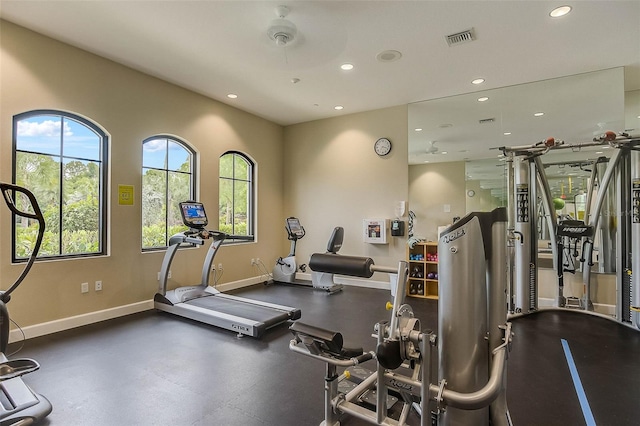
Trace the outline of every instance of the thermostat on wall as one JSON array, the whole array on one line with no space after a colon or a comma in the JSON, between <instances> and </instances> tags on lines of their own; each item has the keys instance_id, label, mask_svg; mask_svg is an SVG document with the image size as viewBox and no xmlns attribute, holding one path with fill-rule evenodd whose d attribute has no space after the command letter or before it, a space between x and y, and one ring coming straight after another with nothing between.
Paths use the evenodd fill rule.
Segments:
<instances>
[{"instance_id":1,"label":"thermostat on wall","mask_svg":"<svg viewBox=\"0 0 640 426\"><path fill-rule=\"evenodd\" d=\"M388 226L387 219L364 219L363 224L364 242L368 243L377 244L386 244L387 242L386 235Z\"/></svg>"}]
</instances>

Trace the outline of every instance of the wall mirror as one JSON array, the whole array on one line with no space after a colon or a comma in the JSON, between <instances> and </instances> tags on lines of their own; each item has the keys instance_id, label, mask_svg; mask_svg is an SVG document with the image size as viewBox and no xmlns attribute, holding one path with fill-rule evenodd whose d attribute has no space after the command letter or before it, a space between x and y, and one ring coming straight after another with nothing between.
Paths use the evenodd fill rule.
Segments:
<instances>
[{"instance_id":1,"label":"wall mirror","mask_svg":"<svg viewBox=\"0 0 640 426\"><path fill-rule=\"evenodd\" d=\"M481 91L445 98L417 102L409 105L409 166L446 162L465 161L466 199L466 211L487 211L506 204L505 162L498 147L530 145L552 136L568 144L585 143L607 130L621 131L625 129L625 113L624 68L614 68L599 71L513 86ZM606 149L592 147L579 150L567 149L549 152L542 158L554 197L570 200L586 188L586 181L590 175L589 161L608 156ZM567 205L567 212L574 207Z\"/></svg>"}]
</instances>

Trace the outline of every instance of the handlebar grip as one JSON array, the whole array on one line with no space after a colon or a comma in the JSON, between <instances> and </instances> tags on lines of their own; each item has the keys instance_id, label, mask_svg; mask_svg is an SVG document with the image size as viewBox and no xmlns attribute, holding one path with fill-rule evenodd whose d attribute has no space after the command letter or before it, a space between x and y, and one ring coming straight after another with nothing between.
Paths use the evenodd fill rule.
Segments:
<instances>
[{"instance_id":1,"label":"handlebar grip","mask_svg":"<svg viewBox=\"0 0 640 426\"><path fill-rule=\"evenodd\" d=\"M354 358L359 364L370 360L373 359L373 355L371 352L367 352Z\"/></svg>"},{"instance_id":2,"label":"handlebar grip","mask_svg":"<svg viewBox=\"0 0 640 426\"><path fill-rule=\"evenodd\" d=\"M225 239L232 240L252 241L254 241L254 236L252 235L234 235L228 234Z\"/></svg>"},{"instance_id":3,"label":"handlebar grip","mask_svg":"<svg viewBox=\"0 0 640 426\"><path fill-rule=\"evenodd\" d=\"M7 205L12 212L16 215L32 219L38 220L40 226L44 226L44 218L40 209L37 201L33 193L27 189L16 185L5 183L0 183L0 189ZM35 213L26 212L21 210L16 206L14 198L10 193L12 191L22 193L27 197Z\"/></svg>"}]
</instances>

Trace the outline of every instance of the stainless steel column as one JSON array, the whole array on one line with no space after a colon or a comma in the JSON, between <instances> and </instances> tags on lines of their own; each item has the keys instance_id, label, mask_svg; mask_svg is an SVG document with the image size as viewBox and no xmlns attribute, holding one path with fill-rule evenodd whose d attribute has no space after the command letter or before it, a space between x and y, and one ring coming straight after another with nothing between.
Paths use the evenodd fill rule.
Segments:
<instances>
[{"instance_id":1,"label":"stainless steel column","mask_svg":"<svg viewBox=\"0 0 640 426\"><path fill-rule=\"evenodd\" d=\"M513 162L514 172L514 189L515 193L514 197L515 205L510 208L515 208L515 216L514 231L521 239L520 244L515 243L514 252L514 270L513 274L514 280L514 304L516 313L530 313L530 291L532 262L531 261L531 220L533 220L531 213L535 204L535 200L531 200L531 194L530 167L528 158L521 156L514 158Z\"/></svg>"},{"instance_id":2,"label":"stainless steel column","mask_svg":"<svg viewBox=\"0 0 640 426\"><path fill-rule=\"evenodd\" d=\"M631 260L632 258L631 269L632 273L631 278L631 295L632 323L640 330L640 152L633 150L630 155L631 183L631 193L630 197L631 205Z\"/></svg>"},{"instance_id":3,"label":"stainless steel column","mask_svg":"<svg viewBox=\"0 0 640 426\"><path fill-rule=\"evenodd\" d=\"M446 380L446 388L459 392L466 393L479 390L486 384L489 374L489 343L486 339L488 328L488 311L486 278L487 274L486 252L478 213L466 216L445 231L439 240L438 250L439 256L439 299L438 350L439 358L438 381ZM439 425L468 425L481 426L489 424L488 407L475 410L464 410L452 407L448 407L440 416Z\"/></svg>"}]
</instances>

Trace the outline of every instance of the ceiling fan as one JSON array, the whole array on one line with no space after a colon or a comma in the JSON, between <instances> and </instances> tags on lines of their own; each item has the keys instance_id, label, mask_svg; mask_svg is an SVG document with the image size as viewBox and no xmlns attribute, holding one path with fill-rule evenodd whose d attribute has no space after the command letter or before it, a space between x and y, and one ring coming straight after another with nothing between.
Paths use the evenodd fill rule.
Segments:
<instances>
[{"instance_id":1,"label":"ceiling fan","mask_svg":"<svg viewBox=\"0 0 640 426\"><path fill-rule=\"evenodd\" d=\"M435 146L436 141L431 141L429 146L426 149L426 153L432 155L432 154L436 154L439 150L439 148Z\"/></svg>"}]
</instances>

